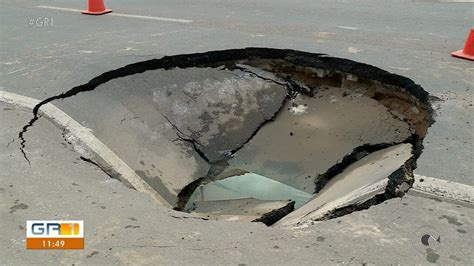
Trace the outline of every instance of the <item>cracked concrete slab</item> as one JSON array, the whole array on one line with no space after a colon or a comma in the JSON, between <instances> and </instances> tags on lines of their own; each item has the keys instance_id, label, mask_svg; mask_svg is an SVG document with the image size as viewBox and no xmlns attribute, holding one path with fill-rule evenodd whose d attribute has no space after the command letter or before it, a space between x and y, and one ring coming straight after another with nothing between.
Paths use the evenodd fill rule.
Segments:
<instances>
[{"instance_id":1,"label":"cracked concrete slab","mask_svg":"<svg viewBox=\"0 0 474 266\"><path fill-rule=\"evenodd\" d=\"M200 69L194 68L163 71L148 71L135 78L147 79L156 84L153 93L153 99L161 111L180 132L198 143L197 148L204 153L210 162L214 162L229 158L230 154L240 148L252 135L255 130L267 120L272 118L279 109L287 94L285 86L277 84L271 81L252 76L239 70L204 68Z\"/></svg>"},{"instance_id":2,"label":"cracked concrete slab","mask_svg":"<svg viewBox=\"0 0 474 266\"><path fill-rule=\"evenodd\" d=\"M288 226L303 225L311 221L323 219L326 215L348 206L361 204L379 194L384 194L390 184L390 178L398 169L402 168L413 155L412 144L399 144L373 153L350 165L343 172L331 179L323 189L309 202L299 209L291 213L278 222L275 226Z\"/></svg>"},{"instance_id":3,"label":"cracked concrete slab","mask_svg":"<svg viewBox=\"0 0 474 266\"><path fill-rule=\"evenodd\" d=\"M271 117L278 109L286 95L286 89L282 86L251 77L239 71L230 71L210 69L177 69L171 71L159 70L118 78L99 86L92 92L80 94L58 102L58 106L89 129L111 149L117 154L172 205L176 205L177 195L184 186L193 181L206 175L209 169L206 160L216 161L226 156L229 151L240 147L258 126ZM192 143L185 141L191 139ZM203 152L198 154L196 150Z\"/></svg>"}]
</instances>

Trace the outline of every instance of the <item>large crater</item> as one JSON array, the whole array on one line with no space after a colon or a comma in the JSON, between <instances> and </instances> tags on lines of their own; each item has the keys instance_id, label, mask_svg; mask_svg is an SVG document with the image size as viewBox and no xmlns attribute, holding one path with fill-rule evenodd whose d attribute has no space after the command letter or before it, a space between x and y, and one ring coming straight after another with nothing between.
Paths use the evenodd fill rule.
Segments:
<instances>
[{"instance_id":1,"label":"large crater","mask_svg":"<svg viewBox=\"0 0 474 266\"><path fill-rule=\"evenodd\" d=\"M164 204L206 219L252 221L258 221L267 224L292 225L336 217L377 204L389 198L401 196L411 187L416 160L422 151L422 141L432 121L431 109L427 92L407 78L393 74L372 66L344 59L297 51L261 48L249 48L184 55L170 56L133 64L103 74L63 94L47 99L35 108L35 117L29 126L36 122L40 105L59 99L55 104L61 109L88 128L155 190L161 195ZM117 173L104 168L113 178ZM93 162L95 158L84 158Z\"/></svg>"}]
</instances>

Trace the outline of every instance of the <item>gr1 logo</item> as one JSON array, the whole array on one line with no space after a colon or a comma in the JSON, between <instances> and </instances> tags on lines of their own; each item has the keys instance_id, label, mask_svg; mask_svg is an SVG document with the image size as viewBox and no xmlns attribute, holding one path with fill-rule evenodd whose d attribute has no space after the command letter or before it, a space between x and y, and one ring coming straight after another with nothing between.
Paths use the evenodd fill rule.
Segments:
<instances>
[{"instance_id":1,"label":"gr1 logo","mask_svg":"<svg viewBox=\"0 0 474 266\"><path fill-rule=\"evenodd\" d=\"M29 220L27 223L27 249L84 249L84 223L80 220L67 221L63 220Z\"/></svg>"},{"instance_id":2,"label":"gr1 logo","mask_svg":"<svg viewBox=\"0 0 474 266\"><path fill-rule=\"evenodd\" d=\"M32 223L31 229L33 235L50 236L58 236L56 237L64 236L79 235L80 226L79 223L73 222L75 223L64 223L66 222L58 223L53 223L35 222L37 223Z\"/></svg>"}]
</instances>

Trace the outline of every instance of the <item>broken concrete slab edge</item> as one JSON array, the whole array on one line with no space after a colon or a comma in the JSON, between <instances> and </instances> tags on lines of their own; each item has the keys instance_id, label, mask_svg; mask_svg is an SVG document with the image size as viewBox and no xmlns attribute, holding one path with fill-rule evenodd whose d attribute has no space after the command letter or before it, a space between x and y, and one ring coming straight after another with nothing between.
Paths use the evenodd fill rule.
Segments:
<instances>
[{"instance_id":1,"label":"broken concrete slab edge","mask_svg":"<svg viewBox=\"0 0 474 266\"><path fill-rule=\"evenodd\" d=\"M414 157L415 157L414 163L413 170L416 169L416 161L419 157L423 151L423 147L422 138L415 134L413 134L404 140L399 142L387 143L379 143L373 144L367 143L357 147L352 150L349 154L345 155L341 161L332 166L324 173L319 175L315 182L316 188L314 194L316 194L334 177L346 169L350 165L360 160L365 157L371 153L396 145L404 143L412 144Z\"/></svg>"},{"instance_id":2,"label":"broken concrete slab edge","mask_svg":"<svg viewBox=\"0 0 474 266\"><path fill-rule=\"evenodd\" d=\"M371 198L361 203L357 203L342 207L332 210L323 216L317 219L312 220L314 221L322 221L337 218L351 213L355 211L366 210L373 206L380 204L385 201L397 197L402 198L408 190L412 185L414 181L413 174L413 167L416 166L416 160L414 152L411 158L406 161L403 165L394 172L388 176L388 182L386 187L383 193L377 194ZM403 183L408 184L408 187L404 188L402 186Z\"/></svg>"},{"instance_id":3,"label":"broken concrete slab edge","mask_svg":"<svg viewBox=\"0 0 474 266\"><path fill-rule=\"evenodd\" d=\"M325 173L319 174L315 181L315 189L314 194L319 193L329 181L337 175L341 173L350 165L362 159L371 153L399 144L404 143L410 143L406 140L401 142L387 143L379 143L375 144L367 143L359 146L353 149L350 153L345 155L342 160L339 161L328 169Z\"/></svg>"},{"instance_id":4,"label":"broken concrete slab edge","mask_svg":"<svg viewBox=\"0 0 474 266\"><path fill-rule=\"evenodd\" d=\"M167 201L165 200L154 190L111 150L91 133L89 129L85 128L58 108L50 103L47 103L41 110L38 116L43 115L57 127L63 130L63 136L65 136L68 143L72 145L73 149L80 154L82 158L86 159L91 161L110 176L119 180L136 190L148 194L153 199L164 206L171 207ZM24 108L30 109L38 100L5 91L0 91L0 101L6 102Z\"/></svg>"},{"instance_id":5,"label":"broken concrete slab edge","mask_svg":"<svg viewBox=\"0 0 474 266\"><path fill-rule=\"evenodd\" d=\"M366 210L373 206L378 205L387 200L395 198L402 198L407 193L414 183L414 178L413 171L416 167L416 161L421 153L420 149L416 150L415 145L410 142L405 142L412 144L412 156L401 166L387 177L388 181L385 188L382 193L375 194L371 198L367 199L362 202L356 202L346 205L342 205L331 210L318 218L312 218L305 220L303 219L310 215L313 211L307 213L299 218L301 220L292 225L298 227L305 224L307 225L315 221L324 221L344 216L356 211ZM413 143L417 144L417 140ZM286 226L278 225L284 227Z\"/></svg>"}]
</instances>

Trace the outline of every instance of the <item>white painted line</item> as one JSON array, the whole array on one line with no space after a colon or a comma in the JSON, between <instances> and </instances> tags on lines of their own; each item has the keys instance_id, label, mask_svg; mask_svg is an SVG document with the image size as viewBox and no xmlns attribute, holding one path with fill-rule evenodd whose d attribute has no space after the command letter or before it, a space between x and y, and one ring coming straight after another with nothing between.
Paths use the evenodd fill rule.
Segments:
<instances>
[{"instance_id":1,"label":"white painted line","mask_svg":"<svg viewBox=\"0 0 474 266\"><path fill-rule=\"evenodd\" d=\"M156 191L133 170L91 132L91 130L83 126L51 103L48 103L41 106L39 113L45 117L58 127L65 130L67 140L72 143L74 150L83 156L95 162L103 170L113 177L117 178L126 184L139 191L147 194L162 205L171 208L171 205ZM40 101L32 98L4 91L0 91L0 102L4 102L25 109L33 109Z\"/></svg>"},{"instance_id":2,"label":"white painted line","mask_svg":"<svg viewBox=\"0 0 474 266\"><path fill-rule=\"evenodd\" d=\"M415 175L415 182L412 188L409 192L409 194L412 189L415 192L420 192L433 195L440 197L463 202L474 203L474 187L472 186L446 180L430 177L419 175Z\"/></svg>"},{"instance_id":3,"label":"white painted line","mask_svg":"<svg viewBox=\"0 0 474 266\"><path fill-rule=\"evenodd\" d=\"M191 20L183 19L167 18L163 17L145 16L137 15L133 15L118 13L110 13L107 15L114 16L125 17L134 18L145 19L154 20L165 21L183 23L192 23L193 21Z\"/></svg>"},{"instance_id":4,"label":"white painted line","mask_svg":"<svg viewBox=\"0 0 474 266\"><path fill-rule=\"evenodd\" d=\"M188 30L186 29L184 30L177 30L165 32L162 32L149 35L151 37L158 36L162 36L171 34L184 32Z\"/></svg>"},{"instance_id":5,"label":"white painted line","mask_svg":"<svg viewBox=\"0 0 474 266\"><path fill-rule=\"evenodd\" d=\"M47 6L42 5L38 6L35 6L38 8L49 9L65 11L74 12L80 12L83 10L68 8L57 7L51 6Z\"/></svg>"},{"instance_id":6,"label":"white painted line","mask_svg":"<svg viewBox=\"0 0 474 266\"><path fill-rule=\"evenodd\" d=\"M15 73L21 71L28 69L28 67L24 67L10 72L8 73L7 74L7 75Z\"/></svg>"},{"instance_id":7,"label":"white painted line","mask_svg":"<svg viewBox=\"0 0 474 266\"><path fill-rule=\"evenodd\" d=\"M358 30L358 28L357 27L345 26L339 25L341 26L337 26L338 28L350 30Z\"/></svg>"},{"instance_id":8,"label":"white painted line","mask_svg":"<svg viewBox=\"0 0 474 266\"><path fill-rule=\"evenodd\" d=\"M159 17L153 16L149 16L137 15L129 14L117 13L111 12L113 13L108 13L107 16L116 16L121 17L134 18L152 20L163 21L181 23L191 23L194 21L193 20L174 18ZM77 12L79 13L83 11L83 10L68 8L59 7L51 6L40 5L35 7L39 8L56 10L72 12Z\"/></svg>"}]
</instances>

